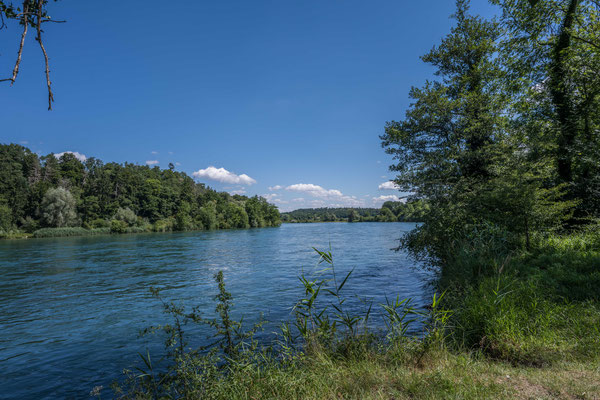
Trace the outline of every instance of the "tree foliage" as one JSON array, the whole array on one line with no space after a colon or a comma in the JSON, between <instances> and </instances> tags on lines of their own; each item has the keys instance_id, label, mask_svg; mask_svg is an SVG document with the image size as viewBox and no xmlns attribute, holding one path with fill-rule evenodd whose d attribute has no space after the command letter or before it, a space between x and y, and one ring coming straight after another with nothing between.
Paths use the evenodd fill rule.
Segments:
<instances>
[{"instance_id":1,"label":"tree foliage","mask_svg":"<svg viewBox=\"0 0 600 400\"><path fill-rule=\"evenodd\" d=\"M169 169L152 168L133 164L104 163L96 158L89 158L82 162L71 153L64 153L58 159L52 154L40 157L24 147L16 144L0 145L0 222L4 228L30 229L37 225L52 227L70 226L77 223L90 228L110 228L116 232L138 229L163 231L170 230L241 228L278 226L281 222L279 211L262 197L231 196L227 193L219 193L201 183L197 183L185 173Z\"/></svg>"},{"instance_id":2,"label":"tree foliage","mask_svg":"<svg viewBox=\"0 0 600 400\"><path fill-rule=\"evenodd\" d=\"M281 217L284 222L304 223L309 222L416 222L420 222L429 206L424 201L415 200L408 203L388 201L383 204L381 209L371 208L326 208L300 209L289 212L282 213Z\"/></svg>"},{"instance_id":3,"label":"tree foliage","mask_svg":"<svg viewBox=\"0 0 600 400\"><path fill-rule=\"evenodd\" d=\"M406 238L405 244L415 252L441 259L452 244L485 226L500 232L516 245L530 246L532 233L572 227L574 213L577 219L599 217L597 184L600 180L598 164L600 86L598 78L598 7L595 1L567 0L542 0L535 2L520 0L492 0L502 9L502 18L490 21L470 14L468 0L458 0L454 26L449 34L422 59L436 68L437 79L409 92L413 101L404 119L387 123L381 144L396 162L389 168L398 174L395 181L403 191L411 192L413 198L426 200L430 208L423 218L424 224Z\"/></svg>"},{"instance_id":4,"label":"tree foliage","mask_svg":"<svg viewBox=\"0 0 600 400\"><path fill-rule=\"evenodd\" d=\"M76 205L75 200L71 193L66 189L61 187L56 188L50 188L45 194L42 200L40 207L43 222L50 227L61 227L74 226L77 222Z\"/></svg>"}]
</instances>

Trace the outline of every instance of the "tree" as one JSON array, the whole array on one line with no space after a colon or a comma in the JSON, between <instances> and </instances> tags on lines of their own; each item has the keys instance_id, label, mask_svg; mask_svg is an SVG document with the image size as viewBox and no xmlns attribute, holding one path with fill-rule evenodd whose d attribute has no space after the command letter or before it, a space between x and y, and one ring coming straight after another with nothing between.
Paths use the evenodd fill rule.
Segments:
<instances>
[{"instance_id":1,"label":"tree","mask_svg":"<svg viewBox=\"0 0 600 400\"><path fill-rule=\"evenodd\" d=\"M10 208L4 199L0 198L0 231L7 231L11 229L13 225L12 222L12 213Z\"/></svg>"},{"instance_id":2,"label":"tree","mask_svg":"<svg viewBox=\"0 0 600 400\"><path fill-rule=\"evenodd\" d=\"M210 230L217 229L217 215L216 204L214 201L210 201L206 204L200 208L197 219L197 223L202 226L206 230Z\"/></svg>"},{"instance_id":3,"label":"tree","mask_svg":"<svg viewBox=\"0 0 600 400\"><path fill-rule=\"evenodd\" d=\"M413 192L416 198L448 197L460 183L468 186L489 178L493 171L492 166L499 150L499 144L504 134L505 119L501 116L505 106L500 84L501 71L493 57L497 50L495 42L499 35L497 24L468 14L468 1L458 0L455 16L456 25L444 40L421 59L437 68L436 74L442 78L438 81L427 82L423 88L412 88L409 95L414 101L403 120L389 122L381 139L387 153L392 154L397 163L389 168L399 173L395 180L403 191Z\"/></svg>"},{"instance_id":4,"label":"tree","mask_svg":"<svg viewBox=\"0 0 600 400\"><path fill-rule=\"evenodd\" d=\"M27 177L28 172L27 168L30 163L30 156L36 156L27 149L22 146L13 144L0 147L0 195L3 199L3 201L10 209L11 224L16 224L19 220L25 216L25 213L28 208L29 184Z\"/></svg>"},{"instance_id":5,"label":"tree","mask_svg":"<svg viewBox=\"0 0 600 400\"><path fill-rule=\"evenodd\" d=\"M523 123L538 130L530 138L538 141L537 146L552 154L557 183L565 185L564 189L569 200L580 200L575 212L578 219L600 215L600 166L598 162L600 154L600 75L600 17L598 0L541 0L528 2L512 0L491 0L495 4L500 5L502 10L502 26L506 32L503 42L501 58L506 65L507 76L514 91L523 100L518 111Z\"/></svg>"},{"instance_id":6,"label":"tree","mask_svg":"<svg viewBox=\"0 0 600 400\"><path fill-rule=\"evenodd\" d=\"M184 173L168 169L153 168L132 164L103 163L99 160L91 158L82 163L70 153L63 154L59 160L52 154L41 157L22 146L0 144L0 202L8 207L9 212L4 210L2 225L29 230L41 224L56 225L41 217L43 208L47 206L50 190L60 188L69 192L71 197L76 200L76 209L85 228L112 227L115 232L126 231L128 226L137 225L141 218L147 219L158 230L216 229L217 228L278 226L281 222L278 209L263 198L218 193L202 183L197 183Z\"/></svg>"},{"instance_id":7,"label":"tree","mask_svg":"<svg viewBox=\"0 0 600 400\"><path fill-rule=\"evenodd\" d=\"M76 202L71 193L67 189L59 187L57 188L49 189L44 196L41 206L42 218L47 226L57 227L74 226L77 222L77 215L75 209Z\"/></svg>"},{"instance_id":8,"label":"tree","mask_svg":"<svg viewBox=\"0 0 600 400\"><path fill-rule=\"evenodd\" d=\"M390 209L386 207L382 207L380 214L378 217L378 221L385 222L396 222L397 220L396 216L394 214Z\"/></svg>"},{"instance_id":9,"label":"tree","mask_svg":"<svg viewBox=\"0 0 600 400\"><path fill-rule=\"evenodd\" d=\"M249 223L248 215L245 210L244 207L237 203L229 202L226 206L224 214L225 219L229 228L247 228L250 226Z\"/></svg>"},{"instance_id":10,"label":"tree","mask_svg":"<svg viewBox=\"0 0 600 400\"><path fill-rule=\"evenodd\" d=\"M182 202L177 213L175 217L176 221L176 229L183 231L188 230L193 228L193 223L192 219L190 215L191 211L191 207L189 203L185 202Z\"/></svg>"},{"instance_id":11,"label":"tree","mask_svg":"<svg viewBox=\"0 0 600 400\"><path fill-rule=\"evenodd\" d=\"M72 154L66 152L60 156L58 167L60 171L60 175L62 179L66 181L66 182L70 188L79 186L82 184L85 177L85 168L83 163Z\"/></svg>"}]
</instances>

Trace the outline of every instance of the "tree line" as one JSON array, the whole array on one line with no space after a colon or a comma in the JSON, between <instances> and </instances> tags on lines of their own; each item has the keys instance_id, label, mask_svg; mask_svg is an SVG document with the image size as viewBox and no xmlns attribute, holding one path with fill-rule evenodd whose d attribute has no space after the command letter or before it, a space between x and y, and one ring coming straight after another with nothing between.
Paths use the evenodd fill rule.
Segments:
<instances>
[{"instance_id":1,"label":"tree line","mask_svg":"<svg viewBox=\"0 0 600 400\"><path fill-rule=\"evenodd\" d=\"M82 162L70 153L64 153L58 158L53 154L40 157L25 147L15 144L0 144L0 231L5 233L22 231L30 233L42 228L82 227L88 229L107 229L113 232L139 231L204 230L277 226L281 223L278 209L261 197L249 197L216 191L202 183L197 183L187 174L175 170L172 164L166 169L126 163L105 163L95 158L89 158Z\"/></svg>"},{"instance_id":2,"label":"tree line","mask_svg":"<svg viewBox=\"0 0 600 400\"><path fill-rule=\"evenodd\" d=\"M389 201L385 202L380 209L374 208L322 208L300 209L289 212L281 213L282 222L297 223L324 222L420 222L430 206L425 202L420 200L415 200L406 203Z\"/></svg>"}]
</instances>

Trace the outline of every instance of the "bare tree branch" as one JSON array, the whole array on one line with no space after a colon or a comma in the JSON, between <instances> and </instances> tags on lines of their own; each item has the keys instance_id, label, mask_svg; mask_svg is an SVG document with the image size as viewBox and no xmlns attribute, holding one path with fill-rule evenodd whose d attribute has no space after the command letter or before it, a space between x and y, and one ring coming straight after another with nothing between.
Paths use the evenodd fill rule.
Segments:
<instances>
[{"instance_id":1,"label":"bare tree branch","mask_svg":"<svg viewBox=\"0 0 600 400\"><path fill-rule=\"evenodd\" d=\"M20 62L21 62L25 39L27 34L29 22L29 15L28 11L29 3L25 0L24 5L23 26L24 24L23 32L21 38L18 54L13 71L12 77L7 79L2 79L1 81L11 81L11 86L13 85L17 77L19 70Z\"/></svg>"},{"instance_id":2,"label":"bare tree branch","mask_svg":"<svg viewBox=\"0 0 600 400\"><path fill-rule=\"evenodd\" d=\"M43 0L38 0L37 21L37 35L36 40L39 44L44 56L45 60L45 69L48 91L48 110L52 110L52 102L54 101L53 94L51 89L51 85L49 65L49 61L47 53L43 44L41 32L42 10Z\"/></svg>"}]
</instances>

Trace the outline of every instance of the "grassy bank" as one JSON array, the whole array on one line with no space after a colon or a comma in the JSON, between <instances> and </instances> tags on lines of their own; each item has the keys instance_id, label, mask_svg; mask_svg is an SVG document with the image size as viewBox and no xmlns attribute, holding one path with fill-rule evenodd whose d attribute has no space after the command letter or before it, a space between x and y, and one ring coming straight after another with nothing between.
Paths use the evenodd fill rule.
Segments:
<instances>
[{"instance_id":1,"label":"grassy bank","mask_svg":"<svg viewBox=\"0 0 600 400\"><path fill-rule=\"evenodd\" d=\"M533 398L600 399L600 243L598 230L590 230L572 235L537 237L530 250L500 251L493 242L457 243L455 257L449 260L440 276L438 293L427 310L414 310L408 302L395 301L382 306L387 316L385 333L376 335L364 328L368 315L349 315L344 308L344 285L352 285L352 276L336 276L330 253L320 253L321 260L328 264L328 276L301 277L307 295L296 304L294 321L282 327L278 342L262 347L253 340L254 328L246 331L228 317L231 297L226 291L222 277L219 282L220 294L217 298L217 320L205 320L173 304L165 304L165 310L174 316L174 324L157 329L168 334L169 370L163 374L153 371L149 356L141 373L129 373L127 383L121 386L119 394L125 398L394 398L528 399ZM207 323L215 329L216 345L209 349L190 349L183 332L187 323ZM416 317L425 317L422 335L412 336L408 334Z\"/></svg>"},{"instance_id":2,"label":"grassy bank","mask_svg":"<svg viewBox=\"0 0 600 400\"><path fill-rule=\"evenodd\" d=\"M363 353L359 358L345 359L336 358L322 354L311 354L291 365L283 367L275 361L260 367L256 364L228 370L225 378L191 381L192 390L184 392L182 398L251 399L275 398L282 399L561 399L597 399L600 395L600 371L597 363L563 362L543 368L524 367L490 360L477 354L445 351L432 351L416 365L415 360L420 354L412 354L401 347L383 352ZM128 398L154 398L153 392L138 387L135 394L129 393ZM159 398L177 397L162 394Z\"/></svg>"}]
</instances>

